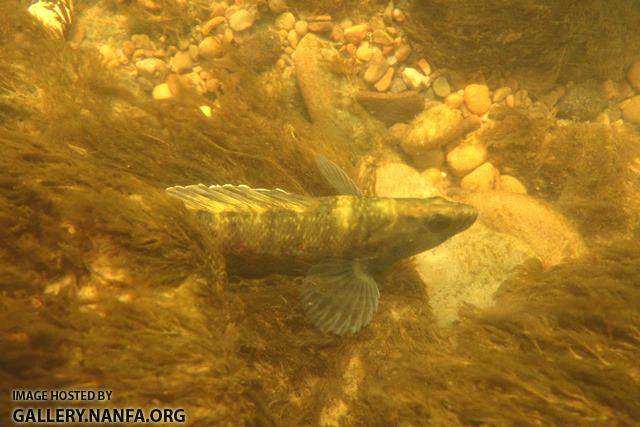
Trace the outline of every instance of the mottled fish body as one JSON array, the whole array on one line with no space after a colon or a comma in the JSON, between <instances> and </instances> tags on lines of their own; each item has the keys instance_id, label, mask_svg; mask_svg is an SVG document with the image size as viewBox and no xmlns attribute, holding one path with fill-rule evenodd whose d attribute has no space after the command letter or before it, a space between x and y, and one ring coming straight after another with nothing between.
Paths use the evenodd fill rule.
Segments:
<instances>
[{"instance_id":1,"label":"mottled fish body","mask_svg":"<svg viewBox=\"0 0 640 427\"><path fill-rule=\"evenodd\" d=\"M253 189L247 186L217 185L212 186L196 185L169 187L166 192L183 201L189 209L195 210L220 241L231 273L247 277L252 277L275 273L306 276L301 298L311 319L321 330L341 334L355 332L370 322L376 309L379 295L377 285L372 275L385 269L397 261L434 247L471 225L478 214L473 207L441 198L405 199L365 197L343 171L323 157L317 157L317 163L327 180L344 195L314 198L290 193L280 190Z\"/></svg>"}]
</instances>

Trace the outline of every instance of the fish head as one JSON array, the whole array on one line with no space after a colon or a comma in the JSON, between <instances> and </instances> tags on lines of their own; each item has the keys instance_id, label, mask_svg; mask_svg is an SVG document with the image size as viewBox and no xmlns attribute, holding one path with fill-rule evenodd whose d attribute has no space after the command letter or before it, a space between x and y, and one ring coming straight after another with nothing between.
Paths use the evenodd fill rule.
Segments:
<instances>
[{"instance_id":1,"label":"fish head","mask_svg":"<svg viewBox=\"0 0 640 427\"><path fill-rule=\"evenodd\" d=\"M386 227L382 227L371 234L373 244L374 239L378 243L388 259L393 260L409 257L437 246L453 236L469 228L476 220L478 213L476 207L438 197L426 198L388 199L392 205L389 214L389 221Z\"/></svg>"}]
</instances>

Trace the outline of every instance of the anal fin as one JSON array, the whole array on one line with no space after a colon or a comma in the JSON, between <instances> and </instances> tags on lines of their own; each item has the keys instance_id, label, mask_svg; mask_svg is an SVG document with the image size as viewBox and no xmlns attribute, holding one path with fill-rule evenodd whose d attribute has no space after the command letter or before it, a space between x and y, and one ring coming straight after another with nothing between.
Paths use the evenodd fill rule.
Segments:
<instances>
[{"instance_id":1,"label":"anal fin","mask_svg":"<svg viewBox=\"0 0 640 427\"><path fill-rule=\"evenodd\" d=\"M314 325L324 332L330 332L341 336L347 333L354 333L370 323L378 307L379 293L376 281L366 270L360 261L354 260L329 259L313 266L308 273L303 282L302 298L303 305L308 316Z\"/></svg>"}]
</instances>

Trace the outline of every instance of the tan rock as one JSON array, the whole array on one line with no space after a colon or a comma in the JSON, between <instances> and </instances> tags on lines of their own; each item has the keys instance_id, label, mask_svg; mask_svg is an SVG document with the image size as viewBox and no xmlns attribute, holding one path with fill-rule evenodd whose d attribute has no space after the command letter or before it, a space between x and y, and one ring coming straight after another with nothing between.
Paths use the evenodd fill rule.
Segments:
<instances>
[{"instance_id":1,"label":"tan rock","mask_svg":"<svg viewBox=\"0 0 640 427\"><path fill-rule=\"evenodd\" d=\"M452 109L444 104L440 104L428 109L417 116L411 123L411 129L408 134L406 139L401 146L406 153L415 158L418 158L425 153L446 144L455 138L462 136L470 129L464 121L461 112L456 109Z\"/></svg>"},{"instance_id":2,"label":"tan rock","mask_svg":"<svg viewBox=\"0 0 640 427\"><path fill-rule=\"evenodd\" d=\"M411 47L407 44L401 44L395 51L394 55L398 62L402 62L406 60L409 56L411 52Z\"/></svg>"},{"instance_id":3,"label":"tan rock","mask_svg":"<svg viewBox=\"0 0 640 427\"><path fill-rule=\"evenodd\" d=\"M341 43L345 41L344 36L344 32L341 26L337 24L334 24L332 28L331 35L331 39L337 43Z\"/></svg>"},{"instance_id":4,"label":"tan rock","mask_svg":"<svg viewBox=\"0 0 640 427\"><path fill-rule=\"evenodd\" d=\"M627 79L629 83L636 91L640 91L640 60L636 60L630 67L627 73Z\"/></svg>"},{"instance_id":5,"label":"tan rock","mask_svg":"<svg viewBox=\"0 0 640 427\"><path fill-rule=\"evenodd\" d=\"M163 100L172 98L174 96L170 89L167 83L162 83L160 84L155 86L152 91L152 95L153 99L158 100Z\"/></svg>"},{"instance_id":6,"label":"tan rock","mask_svg":"<svg viewBox=\"0 0 640 427\"><path fill-rule=\"evenodd\" d=\"M575 258L585 254L587 249L580 235L568 220L561 214L548 205L530 196L499 191L476 193L465 196L463 201L476 207L479 212L478 221L493 230L511 235L525 242L536 254L542 261L545 266L552 266L568 259Z\"/></svg>"},{"instance_id":7,"label":"tan rock","mask_svg":"<svg viewBox=\"0 0 640 427\"><path fill-rule=\"evenodd\" d=\"M391 45L393 43L393 39L385 30L379 29L374 31L373 30L372 37L373 42L385 46Z\"/></svg>"},{"instance_id":8,"label":"tan rock","mask_svg":"<svg viewBox=\"0 0 640 427\"><path fill-rule=\"evenodd\" d=\"M255 20L255 16L247 10L243 9L237 9L229 18L229 25L232 30L238 32L244 31L252 26Z\"/></svg>"},{"instance_id":9,"label":"tan rock","mask_svg":"<svg viewBox=\"0 0 640 427\"><path fill-rule=\"evenodd\" d=\"M323 33L332 31L334 23L330 21L311 21L313 22L308 22L308 31L316 33Z\"/></svg>"},{"instance_id":10,"label":"tan rock","mask_svg":"<svg viewBox=\"0 0 640 427\"><path fill-rule=\"evenodd\" d=\"M392 14L392 16L395 21L399 23L403 23L405 21L406 17L406 16L402 10L395 8L397 9L393 9Z\"/></svg>"},{"instance_id":11,"label":"tan rock","mask_svg":"<svg viewBox=\"0 0 640 427\"><path fill-rule=\"evenodd\" d=\"M213 30L226 21L226 18L223 16L215 16L204 24L201 29L201 33L205 36L206 36Z\"/></svg>"},{"instance_id":12,"label":"tan rock","mask_svg":"<svg viewBox=\"0 0 640 427\"><path fill-rule=\"evenodd\" d=\"M423 58L419 60L418 59L417 64L418 66L426 76L429 76L431 72L431 67L429 63L426 59Z\"/></svg>"},{"instance_id":13,"label":"tan rock","mask_svg":"<svg viewBox=\"0 0 640 427\"><path fill-rule=\"evenodd\" d=\"M192 66L192 59L189 53L183 51L179 51L170 59L170 64L174 70L178 73L182 73L191 70Z\"/></svg>"},{"instance_id":14,"label":"tan rock","mask_svg":"<svg viewBox=\"0 0 640 427\"><path fill-rule=\"evenodd\" d=\"M625 102L622 108L622 115L624 119L629 122L634 123L640 124L640 95L637 95Z\"/></svg>"},{"instance_id":15,"label":"tan rock","mask_svg":"<svg viewBox=\"0 0 640 427\"><path fill-rule=\"evenodd\" d=\"M298 35L299 36L301 37L305 35L308 31L308 23L303 20L302 20L295 22L294 29Z\"/></svg>"},{"instance_id":16,"label":"tan rock","mask_svg":"<svg viewBox=\"0 0 640 427\"><path fill-rule=\"evenodd\" d=\"M447 95L444 101L446 105L450 106L449 107L457 109L458 108L463 104L464 100L463 96L455 92L448 95Z\"/></svg>"},{"instance_id":17,"label":"tan rock","mask_svg":"<svg viewBox=\"0 0 640 427\"><path fill-rule=\"evenodd\" d=\"M376 169L375 176L375 185L374 190L376 195L380 197L395 197L402 198L413 197L422 198L438 196L442 195L440 191L411 167L401 163L390 162L382 165Z\"/></svg>"},{"instance_id":18,"label":"tan rock","mask_svg":"<svg viewBox=\"0 0 640 427\"><path fill-rule=\"evenodd\" d=\"M472 192L485 191L494 189L499 176L499 172L490 162L486 162L474 170L463 178L460 183L461 188L467 191Z\"/></svg>"},{"instance_id":19,"label":"tan rock","mask_svg":"<svg viewBox=\"0 0 640 427\"><path fill-rule=\"evenodd\" d=\"M487 160L487 151L483 144L477 143L473 143L465 141L457 146L447 154L446 159L449 167L456 176L464 176L480 166Z\"/></svg>"},{"instance_id":20,"label":"tan rock","mask_svg":"<svg viewBox=\"0 0 640 427\"><path fill-rule=\"evenodd\" d=\"M286 0L268 0L268 5L270 10L275 13L280 13L285 12L288 8L288 6Z\"/></svg>"},{"instance_id":21,"label":"tan rock","mask_svg":"<svg viewBox=\"0 0 640 427\"><path fill-rule=\"evenodd\" d=\"M372 48L367 41L363 41L358 47L355 53L357 59L358 59L364 62L368 62L372 57L375 50L375 48Z\"/></svg>"},{"instance_id":22,"label":"tan rock","mask_svg":"<svg viewBox=\"0 0 640 427\"><path fill-rule=\"evenodd\" d=\"M157 58L147 58L139 60L135 64L136 68L139 74L146 77L155 77L157 72L159 74L164 74L168 68L165 62Z\"/></svg>"},{"instance_id":23,"label":"tan rock","mask_svg":"<svg viewBox=\"0 0 640 427\"><path fill-rule=\"evenodd\" d=\"M402 76L404 81L407 85L413 89L417 89L428 84L428 78L424 75L414 68L409 67L405 67L402 72Z\"/></svg>"},{"instance_id":24,"label":"tan rock","mask_svg":"<svg viewBox=\"0 0 640 427\"><path fill-rule=\"evenodd\" d=\"M364 40L367 34L368 30L368 24L364 23L365 24L360 24L351 26L344 29L344 36L346 40L351 43L358 44Z\"/></svg>"},{"instance_id":25,"label":"tan rock","mask_svg":"<svg viewBox=\"0 0 640 427\"><path fill-rule=\"evenodd\" d=\"M523 183L515 177L508 175L500 175L499 179L497 183L496 189L512 193L521 194L527 194L527 190Z\"/></svg>"},{"instance_id":26,"label":"tan rock","mask_svg":"<svg viewBox=\"0 0 640 427\"><path fill-rule=\"evenodd\" d=\"M394 68L390 67L389 67L383 76L374 84L374 88L378 91L380 92L384 92L388 90L391 84L395 70Z\"/></svg>"},{"instance_id":27,"label":"tan rock","mask_svg":"<svg viewBox=\"0 0 640 427\"><path fill-rule=\"evenodd\" d=\"M208 59L218 57L223 54L223 47L221 42L217 38L210 36L203 39L198 46L199 54L203 57Z\"/></svg>"},{"instance_id":28,"label":"tan rock","mask_svg":"<svg viewBox=\"0 0 640 427\"><path fill-rule=\"evenodd\" d=\"M229 6L226 2L220 2L218 3L213 3L210 8L210 16L215 17L224 16L225 13Z\"/></svg>"},{"instance_id":29,"label":"tan rock","mask_svg":"<svg viewBox=\"0 0 640 427\"><path fill-rule=\"evenodd\" d=\"M482 115L488 111L491 105L491 99L489 95L489 90L486 85L476 84L469 84L464 90L464 99L466 107L473 113L478 115Z\"/></svg>"},{"instance_id":30,"label":"tan rock","mask_svg":"<svg viewBox=\"0 0 640 427\"><path fill-rule=\"evenodd\" d=\"M500 102L504 100L508 95L512 93L512 89L509 87L504 86L506 87L501 87L495 90L495 91L492 98L494 103L495 102Z\"/></svg>"},{"instance_id":31,"label":"tan rock","mask_svg":"<svg viewBox=\"0 0 640 427\"><path fill-rule=\"evenodd\" d=\"M294 28L295 22L296 24L296 19L292 12L284 12L275 19L274 25L276 29L282 29L288 31Z\"/></svg>"},{"instance_id":32,"label":"tan rock","mask_svg":"<svg viewBox=\"0 0 640 427\"><path fill-rule=\"evenodd\" d=\"M387 71L389 66L385 58L380 51L374 52L367 68L364 74L364 79L367 83L372 84L379 80Z\"/></svg>"}]
</instances>

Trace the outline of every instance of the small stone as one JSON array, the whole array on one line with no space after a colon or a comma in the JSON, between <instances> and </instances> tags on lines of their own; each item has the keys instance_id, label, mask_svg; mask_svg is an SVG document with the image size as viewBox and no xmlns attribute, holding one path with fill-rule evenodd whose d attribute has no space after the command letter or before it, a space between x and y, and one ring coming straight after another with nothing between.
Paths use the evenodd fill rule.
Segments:
<instances>
[{"instance_id":1,"label":"small stone","mask_svg":"<svg viewBox=\"0 0 640 427\"><path fill-rule=\"evenodd\" d=\"M197 45L191 44L190 46L189 44L188 52L190 56L193 61L197 60L197 59L199 55L199 50Z\"/></svg>"},{"instance_id":2,"label":"small stone","mask_svg":"<svg viewBox=\"0 0 640 427\"><path fill-rule=\"evenodd\" d=\"M255 18L253 14L248 11L244 9L239 9L232 14L229 19L229 25L232 30L238 32L243 31L249 28L253 25Z\"/></svg>"},{"instance_id":3,"label":"small stone","mask_svg":"<svg viewBox=\"0 0 640 427\"><path fill-rule=\"evenodd\" d=\"M351 19L347 18L346 18L341 21L340 21L339 25L344 29L353 26L353 22Z\"/></svg>"},{"instance_id":4,"label":"small stone","mask_svg":"<svg viewBox=\"0 0 640 427\"><path fill-rule=\"evenodd\" d=\"M398 146L406 137L409 131L410 127L407 123L396 123L390 127L387 131L385 138L385 142L392 146Z\"/></svg>"},{"instance_id":5,"label":"small stone","mask_svg":"<svg viewBox=\"0 0 640 427\"><path fill-rule=\"evenodd\" d=\"M357 25L351 26L344 29L344 36L347 41L354 44L358 44L364 40L367 34L368 30L368 24L359 24Z\"/></svg>"},{"instance_id":6,"label":"small stone","mask_svg":"<svg viewBox=\"0 0 640 427\"><path fill-rule=\"evenodd\" d=\"M370 18L369 23L370 28L375 31L376 30L384 30L386 26L383 17L379 15L375 15Z\"/></svg>"},{"instance_id":7,"label":"small stone","mask_svg":"<svg viewBox=\"0 0 640 427\"><path fill-rule=\"evenodd\" d=\"M447 95L444 101L446 105L450 106L449 107L457 109L458 108L463 104L464 100L463 96L455 92L448 95Z\"/></svg>"},{"instance_id":8,"label":"small stone","mask_svg":"<svg viewBox=\"0 0 640 427\"><path fill-rule=\"evenodd\" d=\"M629 122L634 123L640 124L640 95L637 95L628 100L622 107L622 115L623 119Z\"/></svg>"},{"instance_id":9,"label":"small stone","mask_svg":"<svg viewBox=\"0 0 640 427\"><path fill-rule=\"evenodd\" d=\"M474 170L463 178L460 183L461 188L467 191L486 191L494 189L499 176L499 172L490 162L486 162Z\"/></svg>"},{"instance_id":10,"label":"small stone","mask_svg":"<svg viewBox=\"0 0 640 427\"><path fill-rule=\"evenodd\" d=\"M152 91L152 95L153 99L158 100L170 99L174 96L170 90L168 84L166 83L162 83L160 84L155 86Z\"/></svg>"},{"instance_id":11,"label":"small stone","mask_svg":"<svg viewBox=\"0 0 640 427\"><path fill-rule=\"evenodd\" d=\"M500 175L496 188L499 190L519 194L527 194L526 187L516 178L512 176L508 175Z\"/></svg>"},{"instance_id":12,"label":"small stone","mask_svg":"<svg viewBox=\"0 0 640 427\"><path fill-rule=\"evenodd\" d=\"M268 6L271 11L275 13L280 13L285 12L288 8L288 6L286 0L269 0L268 2Z\"/></svg>"},{"instance_id":13,"label":"small stone","mask_svg":"<svg viewBox=\"0 0 640 427\"><path fill-rule=\"evenodd\" d=\"M372 57L374 52L374 48L371 48L368 42L364 41L358 47L355 53L357 59L358 59L364 62L368 62Z\"/></svg>"},{"instance_id":14,"label":"small stone","mask_svg":"<svg viewBox=\"0 0 640 427\"><path fill-rule=\"evenodd\" d=\"M300 21L295 22L294 29L298 35L299 36L301 37L305 35L308 31L308 24L306 21L300 20Z\"/></svg>"},{"instance_id":15,"label":"small stone","mask_svg":"<svg viewBox=\"0 0 640 427\"><path fill-rule=\"evenodd\" d=\"M442 196L441 192L414 169L406 164L391 162L382 165L377 168L375 172L375 186L374 191L377 197L411 198L424 198L438 196Z\"/></svg>"},{"instance_id":16,"label":"small stone","mask_svg":"<svg viewBox=\"0 0 640 427\"><path fill-rule=\"evenodd\" d=\"M227 9L228 9L229 5L225 2L220 2L218 3L213 3L210 7L210 16L215 17L217 17L224 16Z\"/></svg>"},{"instance_id":17,"label":"small stone","mask_svg":"<svg viewBox=\"0 0 640 427\"><path fill-rule=\"evenodd\" d=\"M512 89L509 87L505 86L497 89L495 91L492 98L493 102L497 103L502 101L505 100L508 95L512 93Z\"/></svg>"},{"instance_id":18,"label":"small stone","mask_svg":"<svg viewBox=\"0 0 640 427\"><path fill-rule=\"evenodd\" d=\"M640 91L640 60L636 60L630 67L627 73L627 79L629 83L636 91Z\"/></svg>"},{"instance_id":19,"label":"small stone","mask_svg":"<svg viewBox=\"0 0 640 427\"><path fill-rule=\"evenodd\" d=\"M610 100L616 99L619 97L619 93L617 84L613 81L613 80L609 79L604 82L603 82L602 86L603 92L604 92L607 99Z\"/></svg>"},{"instance_id":20,"label":"small stone","mask_svg":"<svg viewBox=\"0 0 640 427\"><path fill-rule=\"evenodd\" d=\"M375 89L380 92L384 92L388 90L391 84L392 79L395 71L395 69L391 67L389 67L385 73L374 85Z\"/></svg>"},{"instance_id":21,"label":"small stone","mask_svg":"<svg viewBox=\"0 0 640 427\"><path fill-rule=\"evenodd\" d=\"M206 36L213 30L226 21L226 18L223 16L215 16L204 24L200 30L203 35Z\"/></svg>"},{"instance_id":22,"label":"small stone","mask_svg":"<svg viewBox=\"0 0 640 427\"><path fill-rule=\"evenodd\" d=\"M423 58L419 60L418 59L417 64L418 66L426 76L429 76L431 72L431 67L429 63L426 59Z\"/></svg>"},{"instance_id":23,"label":"small stone","mask_svg":"<svg viewBox=\"0 0 640 427\"><path fill-rule=\"evenodd\" d=\"M122 47L124 54L131 56L134 52L136 49L135 44L132 42L128 40L127 40L123 42L123 46Z\"/></svg>"},{"instance_id":24,"label":"small stone","mask_svg":"<svg viewBox=\"0 0 640 427\"><path fill-rule=\"evenodd\" d=\"M491 105L491 99L489 95L489 90L486 85L478 84L470 84L464 88L464 101L466 106L469 110L471 112L478 115L482 115L488 111Z\"/></svg>"},{"instance_id":25,"label":"small stone","mask_svg":"<svg viewBox=\"0 0 640 427\"><path fill-rule=\"evenodd\" d=\"M220 87L220 83L218 79L211 77L210 77L206 80L205 85L207 92L212 93L216 93L219 91Z\"/></svg>"},{"instance_id":26,"label":"small stone","mask_svg":"<svg viewBox=\"0 0 640 427\"><path fill-rule=\"evenodd\" d=\"M350 43L345 46L342 47L344 48L349 55L351 57L355 56L357 51L357 47L354 44Z\"/></svg>"},{"instance_id":27,"label":"small stone","mask_svg":"<svg viewBox=\"0 0 640 427\"><path fill-rule=\"evenodd\" d=\"M341 43L345 41L344 36L344 32L341 26L337 24L334 24L332 28L331 35L331 39L336 42Z\"/></svg>"},{"instance_id":28,"label":"small stone","mask_svg":"<svg viewBox=\"0 0 640 427\"><path fill-rule=\"evenodd\" d=\"M428 78L424 75L414 68L408 67L403 69L402 75L403 79L408 86L414 89L417 89L424 85L427 86L428 82Z\"/></svg>"},{"instance_id":29,"label":"small stone","mask_svg":"<svg viewBox=\"0 0 640 427\"><path fill-rule=\"evenodd\" d=\"M107 63L113 59L117 59L117 56L115 50L109 45L105 44L101 46L100 45L99 51L103 58L103 63Z\"/></svg>"},{"instance_id":30,"label":"small stone","mask_svg":"<svg viewBox=\"0 0 640 427\"><path fill-rule=\"evenodd\" d=\"M505 99L505 103L508 107L513 108L515 105L515 98L513 94L509 94Z\"/></svg>"},{"instance_id":31,"label":"small stone","mask_svg":"<svg viewBox=\"0 0 640 427\"><path fill-rule=\"evenodd\" d=\"M432 82L431 87L436 95L441 98L445 98L451 91L449 83L446 77L440 76Z\"/></svg>"},{"instance_id":32,"label":"small stone","mask_svg":"<svg viewBox=\"0 0 640 427\"><path fill-rule=\"evenodd\" d=\"M386 73L389 66L385 58L380 51L375 51L369 63L369 65L367 69L364 74L364 80L368 83L372 84L379 80L382 76Z\"/></svg>"},{"instance_id":33,"label":"small stone","mask_svg":"<svg viewBox=\"0 0 640 427\"><path fill-rule=\"evenodd\" d=\"M372 39L374 43L380 44L384 46L391 45L393 42L393 38L384 30L379 29L372 32Z\"/></svg>"},{"instance_id":34,"label":"small stone","mask_svg":"<svg viewBox=\"0 0 640 427\"><path fill-rule=\"evenodd\" d=\"M218 57L222 55L223 51L223 47L221 42L217 38L210 36L203 38L198 47L199 49L199 54L203 57L208 59Z\"/></svg>"},{"instance_id":35,"label":"small stone","mask_svg":"<svg viewBox=\"0 0 640 427\"><path fill-rule=\"evenodd\" d=\"M390 89L390 92L394 93L398 93L403 92L407 90L407 87L402 78L396 76L392 81Z\"/></svg>"},{"instance_id":36,"label":"small stone","mask_svg":"<svg viewBox=\"0 0 640 427\"><path fill-rule=\"evenodd\" d=\"M292 12L285 12L277 17L274 24L276 29L283 29L288 31L294 28L295 22L296 24L296 19Z\"/></svg>"},{"instance_id":37,"label":"small stone","mask_svg":"<svg viewBox=\"0 0 640 427\"><path fill-rule=\"evenodd\" d=\"M407 44L401 44L395 51L394 55L398 62L402 62L406 60L410 54L411 52L411 47Z\"/></svg>"},{"instance_id":38,"label":"small stone","mask_svg":"<svg viewBox=\"0 0 640 427\"><path fill-rule=\"evenodd\" d=\"M395 21L399 23L403 23L404 22L406 18L405 14L401 10L396 8L397 9L393 9L392 14L392 16Z\"/></svg>"},{"instance_id":39,"label":"small stone","mask_svg":"<svg viewBox=\"0 0 640 427\"><path fill-rule=\"evenodd\" d=\"M191 57L188 52L179 51L170 59L170 64L174 70L178 73L182 73L191 70L192 66L192 61Z\"/></svg>"},{"instance_id":40,"label":"small stone","mask_svg":"<svg viewBox=\"0 0 640 427\"><path fill-rule=\"evenodd\" d=\"M455 175L462 176L467 174L475 169L486 161L487 157L487 151L485 147L478 143L473 143L463 142L448 153L446 157L447 163L449 167Z\"/></svg>"},{"instance_id":41,"label":"small stone","mask_svg":"<svg viewBox=\"0 0 640 427\"><path fill-rule=\"evenodd\" d=\"M232 43L234 39L234 35L232 30L230 28L226 28L224 31L223 36L223 43L226 45L228 45Z\"/></svg>"},{"instance_id":42,"label":"small stone","mask_svg":"<svg viewBox=\"0 0 640 427\"><path fill-rule=\"evenodd\" d=\"M294 49L297 47L298 41L299 41L297 32L292 29L288 32L287 37L287 42L288 40L290 46Z\"/></svg>"},{"instance_id":43,"label":"small stone","mask_svg":"<svg viewBox=\"0 0 640 427\"><path fill-rule=\"evenodd\" d=\"M308 31L316 33L322 33L329 32L333 30L333 23L330 21L314 21L308 23Z\"/></svg>"},{"instance_id":44,"label":"small stone","mask_svg":"<svg viewBox=\"0 0 640 427\"><path fill-rule=\"evenodd\" d=\"M148 77L155 77L157 71L160 75L161 74L166 72L168 67L165 62L159 59L155 58L148 58L137 61L135 64L136 68L140 75Z\"/></svg>"}]
</instances>

